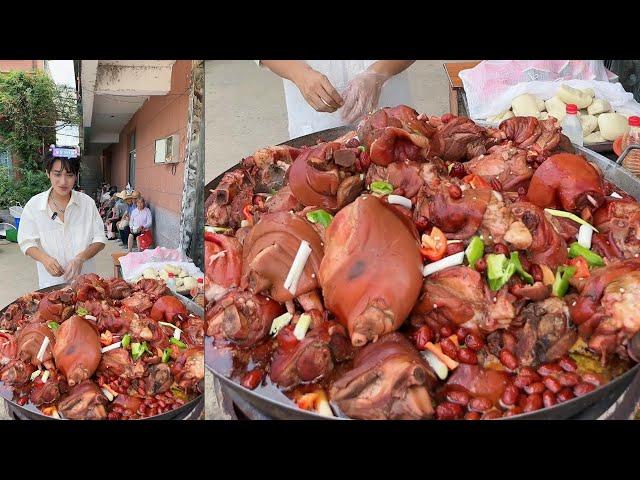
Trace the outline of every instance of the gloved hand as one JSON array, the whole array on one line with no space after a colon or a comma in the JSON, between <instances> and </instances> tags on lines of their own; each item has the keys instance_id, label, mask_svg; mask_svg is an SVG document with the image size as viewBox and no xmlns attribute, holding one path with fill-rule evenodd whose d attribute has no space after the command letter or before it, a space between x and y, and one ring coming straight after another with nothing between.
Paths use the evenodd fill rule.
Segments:
<instances>
[{"instance_id":1,"label":"gloved hand","mask_svg":"<svg viewBox=\"0 0 640 480\"><path fill-rule=\"evenodd\" d=\"M350 124L354 124L377 107L382 87L388 76L386 75L365 70L353 78L347 85L343 93L344 104L341 110L341 115L344 121Z\"/></svg>"},{"instance_id":2,"label":"gloved hand","mask_svg":"<svg viewBox=\"0 0 640 480\"><path fill-rule=\"evenodd\" d=\"M67 283L69 283L79 276L84 262L84 260L78 257L76 257L69 262L64 272L64 278Z\"/></svg>"},{"instance_id":3,"label":"gloved hand","mask_svg":"<svg viewBox=\"0 0 640 480\"><path fill-rule=\"evenodd\" d=\"M314 69L308 68L294 78L294 82L309 105L319 112L335 112L343 103L343 99L333 86L326 76Z\"/></svg>"}]
</instances>

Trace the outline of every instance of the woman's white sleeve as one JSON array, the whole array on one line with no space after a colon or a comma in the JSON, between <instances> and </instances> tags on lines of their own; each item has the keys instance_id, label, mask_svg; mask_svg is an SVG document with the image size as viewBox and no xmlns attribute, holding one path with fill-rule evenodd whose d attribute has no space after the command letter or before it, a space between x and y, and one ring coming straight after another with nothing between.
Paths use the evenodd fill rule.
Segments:
<instances>
[{"instance_id":1,"label":"woman's white sleeve","mask_svg":"<svg viewBox=\"0 0 640 480\"><path fill-rule=\"evenodd\" d=\"M91 243L102 243L106 244L107 240L104 231L104 224L96 207L95 204L92 204L92 219L93 237Z\"/></svg>"},{"instance_id":2,"label":"woman's white sleeve","mask_svg":"<svg viewBox=\"0 0 640 480\"><path fill-rule=\"evenodd\" d=\"M31 209L29 206L25 206L20 219L20 226L18 230L18 238L17 238L20 249L26 255L27 250L32 247L40 248L39 239L40 241L40 234L38 230L36 221L33 217Z\"/></svg>"}]
</instances>

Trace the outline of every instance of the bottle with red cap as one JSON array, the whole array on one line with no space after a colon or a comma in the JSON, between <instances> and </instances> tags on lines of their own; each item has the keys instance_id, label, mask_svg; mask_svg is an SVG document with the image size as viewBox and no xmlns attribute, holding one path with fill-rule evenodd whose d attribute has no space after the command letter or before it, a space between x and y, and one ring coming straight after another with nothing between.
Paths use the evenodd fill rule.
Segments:
<instances>
[{"instance_id":1,"label":"bottle with red cap","mask_svg":"<svg viewBox=\"0 0 640 480\"><path fill-rule=\"evenodd\" d=\"M621 147L623 151L628 145L635 144L640 144L640 117L636 116L632 116L628 118L629 131L622 137Z\"/></svg>"},{"instance_id":2,"label":"bottle with red cap","mask_svg":"<svg viewBox=\"0 0 640 480\"><path fill-rule=\"evenodd\" d=\"M575 104L566 104L566 115L563 120L561 125L563 134L567 136L573 144L583 146L583 130L579 119L577 115L578 109Z\"/></svg>"},{"instance_id":3,"label":"bottle with red cap","mask_svg":"<svg viewBox=\"0 0 640 480\"><path fill-rule=\"evenodd\" d=\"M621 143L621 151L623 151L630 145L640 145L640 117L636 116L632 116L628 118L629 131L622 136ZM634 149L627 154L624 159L622 165L636 175L640 177L640 150Z\"/></svg>"}]
</instances>

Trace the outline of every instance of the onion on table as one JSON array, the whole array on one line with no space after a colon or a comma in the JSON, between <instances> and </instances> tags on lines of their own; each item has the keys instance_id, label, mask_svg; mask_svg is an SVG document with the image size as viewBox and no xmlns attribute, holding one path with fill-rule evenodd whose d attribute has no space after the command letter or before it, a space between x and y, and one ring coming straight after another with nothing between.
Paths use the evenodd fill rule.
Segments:
<instances>
[{"instance_id":1,"label":"onion on table","mask_svg":"<svg viewBox=\"0 0 640 480\"><path fill-rule=\"evenodd\" d=\"M18 298L0 317L3 324L0 353L0 381L12 390L12 400L17 404L55 418L78 419L140 419L171 411L188 402L203 391L204 361L202 356L204 341L204 319L188 312L182 303L170 294L163 280L143 279L136 283L128 283L120 279L103 279L94 274L79 276L70 286L47 293L37 292Z\"/></svg>"},{"instance_id":2,"label":"onion on table","mask_svg":"<svg viewBox=\"0 0 640 480\"><path fill-rule=\"evenodd\" d=\"M356 132L298 149L270 185L266 201L262 191L273 164L243 160L241 174L227 171L218 187L246 199L241 208L210 201L206 214L212 232L206 257L207 299L206 311L207 357L217 371L247 389L289 399L292 405L321 415L365 419L492 419L533 412L586 394L628 370L640 356L640 259L640 244L634 232L640 231L640 204L620 190L613 195L600 170L573 152L556 119L542 115L506 117L498 128L485 128L466 118L450 115L428 116L403 105L367 114ZM545 106L530 97L514 105L520 113ZM592 115L607 106L593 101Z\"/></svg>"}]
</instances>

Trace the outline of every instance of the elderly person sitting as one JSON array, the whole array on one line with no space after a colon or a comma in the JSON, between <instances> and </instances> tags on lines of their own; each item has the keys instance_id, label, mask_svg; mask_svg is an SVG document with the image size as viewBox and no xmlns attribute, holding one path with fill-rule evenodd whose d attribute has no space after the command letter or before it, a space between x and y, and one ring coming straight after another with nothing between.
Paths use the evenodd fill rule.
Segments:
<instances>
[{"instance_id":1,"label":"elderly person sitting","mask_svg":"<svg viewBox=\"0 0 640 480\"><path fill-rule=\"evenodd\" d=\"M115 202L111 209L108 217L106 218L105 222L107 233L107 238L110 240L114 240L118 238L118 229L117 224L124 216L128 211L128 206L125 201L126 193L124 189L123 191L114 195Z\"/></svg>"},{"instance_id":2,"label":"elderly person sitting","mask_svg":"<svg viewBox=\"0 0 640 480\"><path fill-rule=\"evenodd\" d=\"M136 200L136 207L131 214L129 228L130 226L130 233L128 239L128 251L132 252L133 242L135 237L138 250L140 250L139 235L145 231L151 228L152 222L152 215L150 210L146 205L145 199L141 197Z\"/></svg>"},{"instance_id":3,"label":"elderly person sitting","mask_svg":"<svg viewBox=\"0 0 640 480\"><path fill-rule=\"evenodd\" d=\"M131 214L136 207L134 203L136 199L140 197L140 193L135 190L129 194L125 193L124 200L127 206L127 210L121 218L117 225L119 236L123 246L127 246L130 232L130 222Z\"/></svg>"}]
</instances>

